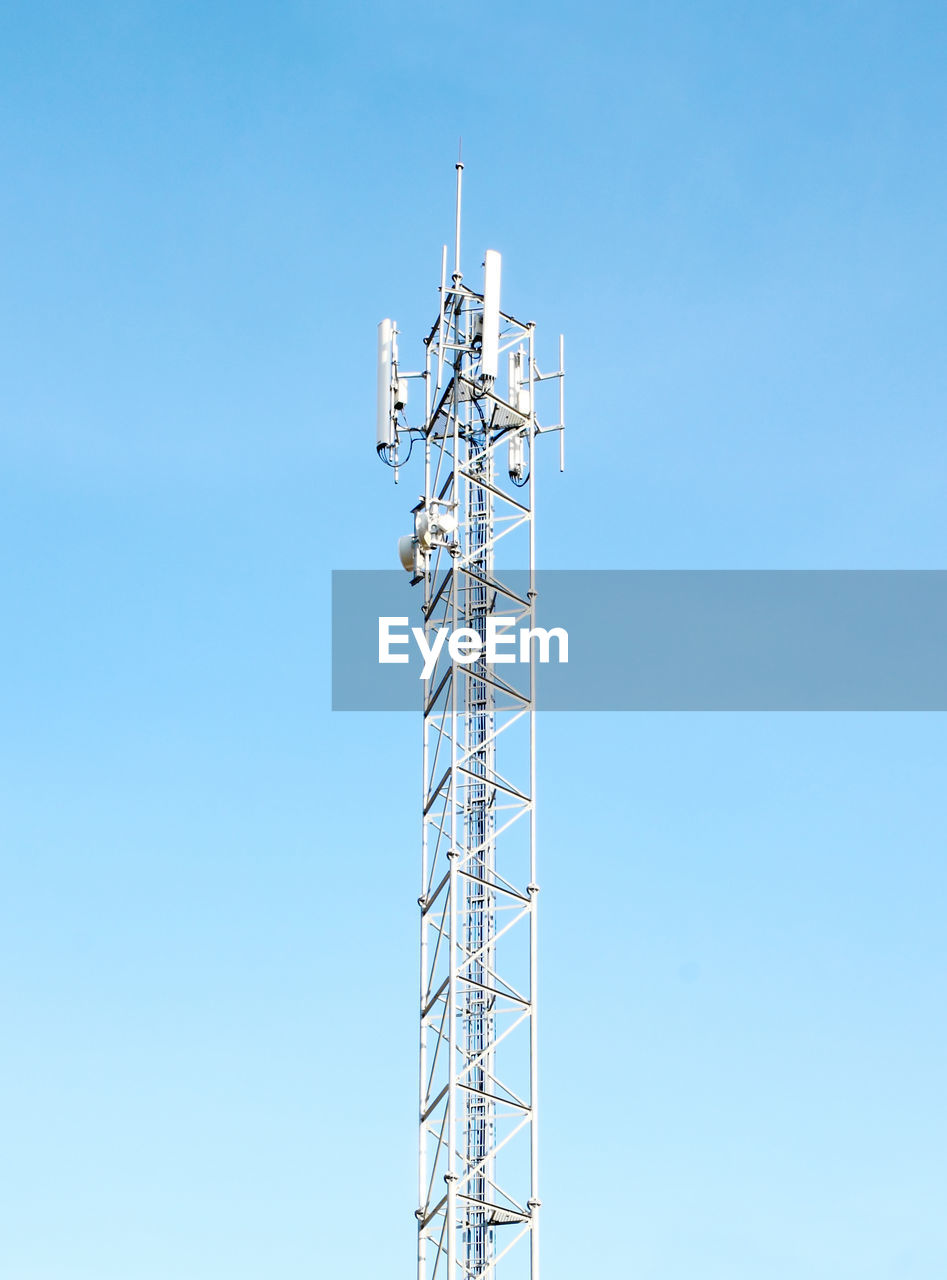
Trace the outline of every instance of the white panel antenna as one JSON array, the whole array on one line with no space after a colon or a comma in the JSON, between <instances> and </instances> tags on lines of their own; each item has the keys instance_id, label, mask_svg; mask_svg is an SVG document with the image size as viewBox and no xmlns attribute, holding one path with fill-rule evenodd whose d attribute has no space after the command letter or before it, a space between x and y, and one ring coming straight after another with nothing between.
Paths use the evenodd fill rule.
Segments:
<instances>
[{"instance_id":1,"label":"white panel antenna","mask_svg":"<svg viewBox=\"0 0 947 1280\"><path fill-rule=\"evenodd\" d=\"M394 362L396 357L395 338L396 329L392 321L386 318L378 326L377 399L377 417L376 446L378 450L390 448L395 444L395 430L393 396Z\"/></svg>"},{"instance_id":2,"label":"white panel antenna","mask_svg":"<svg viewBox=\"0 0 947 1280\"><path fill-rule=\"evenodd\" d=\"M496 250L487 250L485 255L482 335L481 342L481 375L485 381L495 381L498 371L500 310L501 256Z\"/></svg>"},{"instance_id":3,"label":"white panel antenna","mask_svg":"<svg viewBox=\"0 0 947 1280\"><path fill-rule=\"evenodd\" d=\"M508 400L510 404L525 420L530 414L530 389L526 375L525 360L525 353L522 348L514 352L510 352L508 359L508 373L509 385Z\"/></svg>"}]
</instances>

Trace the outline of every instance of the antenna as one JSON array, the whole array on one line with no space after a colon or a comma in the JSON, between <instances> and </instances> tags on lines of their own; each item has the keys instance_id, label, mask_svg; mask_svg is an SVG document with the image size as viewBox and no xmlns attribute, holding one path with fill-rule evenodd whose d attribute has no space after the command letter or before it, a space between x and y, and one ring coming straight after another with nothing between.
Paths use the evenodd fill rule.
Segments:
<instances>
[{"instance_id":1,"label":"antenna","mask_svg":"<svg viewBox=\"0 0 947 1280\"><path fill-rule=\"evenodd\" d=\"M378 326L377 397L377 409L376 448L380 450L389 449L395 445L396 431L392 400L392 381L394 353L393 347L395 326L391 320L386 318Z\"/></svg>"},{"instance_id":2,"label":"antenna","mask_svg":"<svg viewBox=\"0 0 947 1280\"><path fill-rule=\"evenodd\" d=\"M484 380L496 381L498 369L500 310L501 255L494 250L486 250L484 265L484 284L481 347L481 375Z\"/></svg>"},{"instance_id":3,"label":"antenna","mask_svg":"<svg viewBox=\"0 0 947 1280\"><path fill-rule=\"evenodd\" d=\"M482 295L462 284L460 269L462 159L458 158L454 276L446 280L447 248L443 248L438 310L424 340L425 370L406 374L398 368L397 326L386 320L379 329L379 456L393 466L406 466L416 445L422 496L412 511L413 531L399 540L399 560L419 590L420 621L429 650L438 654L423 690L420 916L420 1007L417 1280L497 1280L539 1280L537 923L535 659L519 668L491 665L484 656L487 639L501 630L536 625L535 472L540 437L564 433L561 399L545 395L544 383L564 373L541 374L535 360L536 327L500 310L501 258L496 250L485 251ZM440 628L474 633L481 641L481 657L466 661L434 641ZM424 412L415 426L396 416L406 403L406 380L424 380ZM505 356L510 385L499 393L496 372ZM559 422L543 427L539 415L559 409ZM495 548L502 537L504 552L501 568Z\"/></svg>"},{"instance_id":4,"label":"antenna","mask_svg":"<svg viewBox=\"0 0 947 1280\"><path fill-rule=\"evenodd\" d=\"M462 177L464 165L460 156L462 152L462 138L459 148L459 157L455 167L456 171L455 231L455 263L453 279L458 283L462 278L460 267L461 245L461 218L462 196Z\"/></svg>"}]
</instances>

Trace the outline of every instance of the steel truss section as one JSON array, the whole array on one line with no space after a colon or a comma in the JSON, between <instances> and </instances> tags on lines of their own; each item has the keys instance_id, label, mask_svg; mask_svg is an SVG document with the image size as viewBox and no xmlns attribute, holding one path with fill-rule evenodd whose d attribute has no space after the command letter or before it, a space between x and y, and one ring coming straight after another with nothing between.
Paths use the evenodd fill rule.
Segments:
<instances>
[{"instance_id":1,"label":"steel truss section","mask_svg":"<svg viewBox=\"0 0 947 1280\"><path fill-rule=\"evenodd\" d=\"M495 1276L501 1259L510 1258L508 1274L538 1277L538 1192L536 1162L536 905L533 785L534 708L531 684L521 687L483 660L463 666L444 655L424 687L424 772L421 917L421 995L418 1279ZM457 523L453 546L433 549L424 579L424 626L469 629L486 642L487 618L499 615L515 626L532 622L534 594L505 588L496 570L499 540L525 542L527 563L532 567L532 483L510 486L505 459L511 430L525 431L531 448L535 420L519 416L480 375L476 328L484 303L455 277L428 348L428 361L451 376L425 423L425 506L451 504ZM532 369L532 329L504 316L505 345L527 348Z\"/></svg>"},{"instance_id":2,"label":"steel truss section","mask_svg":"<svg viewBox=\"0 0 947 1280\"><path fill-rule=\"evenodd\" d=\"M456 661L445 644L423 689L422 875L420 897L420 1048L418 1280L539 1279L539 1214L537 1080L537 905L535 774L535 665ZM449 284L443 251L439 315L425 341L424 381L424 427L400 428L424 449L424 491L415 513L414 582L423 585L423 625L430 641L437 628L467 629L485 642L491 620L515 630L533 626L535 607L535 443L540 434L562 431L562 345L558 371L540 375L534 356L534 327L500 311L499 360L508 362L509 386L501 392L483 367L485 297L465 286L459 268L459 197L457 267ZM559 378L559 423L543 428L536 418L537 387L544 378ZM388 460L397 467L397 442Z\"/></svg>"}]
</instances>

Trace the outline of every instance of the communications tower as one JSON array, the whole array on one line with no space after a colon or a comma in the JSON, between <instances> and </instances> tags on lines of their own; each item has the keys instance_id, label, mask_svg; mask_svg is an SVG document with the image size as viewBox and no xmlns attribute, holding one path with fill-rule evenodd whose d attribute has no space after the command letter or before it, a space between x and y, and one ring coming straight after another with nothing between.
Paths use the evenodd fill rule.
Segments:
<instances>
[{"instance_id":1,"label":"communications tower","mask_svg":"<svg viewBox=\"0 0 947 1280\"><path fill-rule=\"evenodd\" d=\"M445 644L423 689L420 932L420 1047L418 1280L539 1280L537 937L535 663L491 662L454 657ZM412 459L423 460L423 491L413 511L414 531L398 543L401 562L420 591L420 623L429 638L438 628L470 631L476 640L532 627L535 614L536 465L539 436L558 432L560 470L563 438L563 339L559 338L558 369L541 374L535 356L535 327L500 308L501 258L487 249L480 291L465 284L460 265L462 163L458 163L454 269L448 281L446 245L442 252L438 314L424 341L424 369L406 372L400 368L397 325L386 318L378 328L377 454L397 473ZM424 421L408 425L408 387L418 382ZM540 426L539 401L547 395L558 422Z\"/></svg>"}]
</instances>

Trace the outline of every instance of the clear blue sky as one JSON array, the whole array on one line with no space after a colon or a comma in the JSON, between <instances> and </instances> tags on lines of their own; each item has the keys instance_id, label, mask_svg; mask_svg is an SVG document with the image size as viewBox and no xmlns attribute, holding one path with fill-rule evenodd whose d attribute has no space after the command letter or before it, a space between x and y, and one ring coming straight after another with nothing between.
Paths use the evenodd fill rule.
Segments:
<instances>
[{"instance_id":1,"label":"clear blue sky","mask_svg":"<svg viewBox=\"0 0 947 1280\"><path fill-rule=\"evenodd\" d=\"M331 567L388 567L413 496L378 467L373 450L375 322L393 313L410 339L433 315L441 242L451 235L453 157L464 134L467 266L489 245L504 252L505 300L549 336L567 333L569 471L545 480L541 562L559 567L944 567L947 15L941 3L863 2L480 5L6 2L0 15L0 869L0 1274L18 1280L234 1280L413 1272L418 726L410 715L334 717L328 710L328 577ZM947 1271L945 720L942 716L603 715L542 720L545 1280L603 1276L657 1280L942 1280Z\"/></svg>"}]
</instances>

